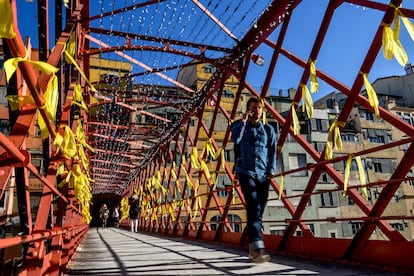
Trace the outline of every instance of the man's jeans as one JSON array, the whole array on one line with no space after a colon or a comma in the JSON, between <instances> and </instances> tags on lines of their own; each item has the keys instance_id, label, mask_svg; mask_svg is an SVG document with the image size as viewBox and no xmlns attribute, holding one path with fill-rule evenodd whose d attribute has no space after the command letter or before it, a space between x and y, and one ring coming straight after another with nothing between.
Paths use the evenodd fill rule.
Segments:
<instances>
[{"instance_id":1,"label":"man's jeans","mask_svg":"<svg viewBox=\"0 0 414 276\"><path fill-rule=\"evenodd\" d=\"M245 198L246 203L247 221L247 226L249 245L249 249L252 250L260 249L264 248L264 244L262 236L262 218L265 207L267 202L269 191L269 185L270 181L267 179L260 181L248 175L244 174L239 174L239 180L243 194Z\"/></svg>"}]
</instances>

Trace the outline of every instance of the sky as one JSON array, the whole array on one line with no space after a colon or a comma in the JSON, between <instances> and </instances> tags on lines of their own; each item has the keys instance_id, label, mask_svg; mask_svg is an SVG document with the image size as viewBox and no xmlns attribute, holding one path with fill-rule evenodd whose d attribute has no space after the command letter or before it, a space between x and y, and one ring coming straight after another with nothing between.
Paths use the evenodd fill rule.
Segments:
<instances>
[{"instance_id":1,"label":"sky","mask_svg":"<svg viewBox=\"0 0 414 276\"><path fill-rule=\"evenodd\" d=\"M316 61L316 67L350 87L357 76L360 67L366 55L375 32L382 20L382 12L347 3L344 3L335 13L324 43ZM307 60L318 31L328 0L304 0L294 11L283 47L303 59ZM297 88L303 69L281 55L278 61L270 86L272 91L285 90L289 88ZM19 29L23 37L31 35L33 47L37 47L37 37L32 34L37 34L37 23L36 19L37 1L17 1ZM371 82L378 78L405 74L404 68L395 60L386 60L380 52L368 77ZM272 51L269 46L263 45L257 50L266 60L265 66L261 67L256 65L250 69L247 80L253 87L260 89L266 74ZM404 26L401 25L400 40L408 55L409 62L414 63L414 44ZM322 96L335 90L320 80L318 94ZM414 9L414 0L405 0L402 7ZM274 42L278 33L277 29L271 37ZM49 5L52 9L55 1L50 1ZM375 2L388 3L388 1L380 0ZM91 10L95 11L93 5ZM49 32L53 34L53 29ZM90 1L96 3L99 1ZM49 25L53 27L54 23Z\"/></svg>"}]
</instances>

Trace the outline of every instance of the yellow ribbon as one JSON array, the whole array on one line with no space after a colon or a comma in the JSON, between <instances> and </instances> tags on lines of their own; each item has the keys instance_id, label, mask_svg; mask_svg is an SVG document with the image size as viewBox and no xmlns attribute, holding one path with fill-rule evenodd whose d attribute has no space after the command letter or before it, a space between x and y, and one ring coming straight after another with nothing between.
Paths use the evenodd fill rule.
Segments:
<instances>
[{"instance_id":1,"label":"yellow ribbon","mask_svg":"<svg viewBox=\"0 0 414 276\"><path fill-rule=\"evenodd\" d=\"M65 167L63 162L59 162L57 169L56 176L63 175L65 171Z\"/></svg>"},{"instance_id":2,"label":"yellow ribbon","mask_svg":"<svg viewBox=\"0 0 414 276\"><path fill-rule=\"evenodd\" d=\"M385 58L389 60L393 58L395 56L396 59L401 66L405 66L405 65L408 61L408 56L399 39L398 40L399 32L399 24L396 25L398 25L397 29L396 27L393 33L390 26L386 24L383 28L383 35L382 39L383 47L383 53ZM398 20L398 18L396 22L400 22Z\"/></svg>"},{"instance_id":3,"label":"yellow ribbon","mask_svg":"<svg viewBox=\"0 0 414 276\"><path fill-rule=\"evenodd\" d=\"M393 32L390 26L391 25L384 25L383 28L382 42L383 54L386 59L391 60L394 56L394 45L395 47L394 41Z\"/></svg>"},{"instance_id":4,"label":"yellow ribbon","mask_svg":"<svg viewBox=\"0 0 414 276\"><path fill-rule=\"evenodd\" d=\"M359 176L361 187L362 196L366 199L368 198L366 183L365 171L360 156L356 156L355 159L357 164ZM349 181L349 177L351 165L352 164L353 154L349 154L347 160L344 175L344 189L343 196L347 195L346 194Z\"/></svg>"},{"instance_id":5,"label":"yellow ribbon","mask_svg":"<svg viewBox=\"0 0 414 276\"><path fill-rule=\"evenodd\" d=\"M403 14L399 8L396 8L396 10L400 16L401 19L408 33L413 41L414 41L414 24Z\"/></svg>"},{"instance_id":6,"label":"yellow ribbon","mask_svg":"<svg viewBox=\"0 0 414 276\"><path fill-rule=\"evenodd\" d=\"M278 199L281 199L283 193L284 185L284 176L282 173L280 176L279 190L279 194Z\"/></svg>"},{"instance_id":7,"label":"yellow ribbon","mask_svg":"<svg viewBox=\"0 0 414 276\"><path fill-rule=\"evenodd\" d=\"M129 215L129 211L130 207L129 205L128 198L124 197L123 199L122 197L120 209L122 216L121 215L120 221L127 219Z\"/></svg>"},{"instance_id":8,"label":"yellow ribbon","mask_svg":"<svg viewBox=\"0 0 414 276\"><path fill-rule=\"evenodd\" d=\"M86 137L83 129L81 120L79 118L78 121L77 127L75 133L75 137L78 142L85 147L91 151L94 152L94 148L91 147L86 141Z\"/></svg>"},{"instance_id":9,"label":"yellow ribbon","mask_svg":"<svg viewBox=\"0 0 414 276\"><path fill-rule=\"evenodd\" d=\"M54 140L54 144L57 148L56 155L60 150L64 156L64 157L69 158L75 157L77 153L76 141L73 133L69 126L64 126L65 132L64 137L62 137L58 132Z\"/></svg>"},{"instance_id":10,"label":"yellow ribbon","mask_svg":"<svg viewBox=\"0 0 414 276\"><path fill-rule=\"evenodd\" d=\"M378 110L379 103L376 92L370 83L367 77L367 74L362 72L360 72L363 78L363 80L367 93L369 102L371 107L373 107L375 114L377 118L380 118L379 109Z\"/></svg>"},{"instance_id":11,"label":"yellow ribbon","mask_svg":"<svg viewBox=\"0 0 414 276\"><path fill-rule=\"evenodd\" d=\"M13 22L13 14L11 5L9 0L0 0L0 38L13 39L16 35L15 31L14 33Z\"/></svg>"},{"instance_id":12,"label":"yellow ribbon","mask_svg":"<svg viewBox=\"0 0 414 276\"><path fill-rule=\"evenodd\" d=\"M414 26L408 18L402 13L400 9L392 4L389 5L394 8L395 8L394 13L394 20L393 18L394 25L394 32L389 24L383 24L383 34L382 39L383 53L385 58L389 60L395 56L396 59L401 66L405 66L408 61L408 56L399 39L400 31L400 17L403 23L407 30L407 31L414 42Z\"/></svg>"},{"instance_id":13,"label":"yellow ribbon","mask_svg":"<svg viewBox=\"0 0 414 276\"><path fill-rule=\"evenodd\" d=\"M73 105L73 104L77 105L83 109L87 112L88 112L88 108L84 100L82 93L82 89L79 83L77 83L74 88L74 93L73 100L71 104Z\"/></svg>"},{"instance_id":14,"label":"yellow ribbon","mask_svg":"<svg viewBox=\"0 0 414 276\"><path fill-rule=\"evenodd\" d=\"M217 187L218 177L219 176L215 173L214 172L211 176L211 180L213 184L212 192L213 191L215 191Z\"/></svg>"},{"instance_id":15,"label":"yellow ribbon","mask_svg":"<svg viewBox=\"0 0 414 276\"><path fill-rule=\"evenodd\" d=\"M294 135L298 135L300 132L300 125L298 117L296 113L295 107L296 106L292 105L291 110L292 115L292 119L293 125Z\"/></svg>"},{"instance_id":16,"label":"yellow ribbon","mask_svg":"<svg viewBox=\"0 0 414 276\"><path fill-rule=\"evenodd\" d=\"M313 116L313 109L314 111L313 105L313 101L311 97L311 95L307 86L303 84L301 84L302 90L302 112L306 111L308 118L312 118Z\"/></svg>"},{"instance_id":17,"label":"yellow ribbon","mask_svg":"<svg viewBox=\"0 0 414 276\"><path fill-rule=\"evenodd\" d=\"M192 182L188 173L186 173L186 180L187 186L191 188L192 190L194 188Z\"/></svg>"},{"instance_id":18,"label":"yellow ribbon","mask_svg":"<svg viewBox=\"0 0 414 276\"><path fill-rule=\"evenodd\" d=\"M198 160L198 156L197 149L194 145L192 148L192 152L190 156L190 159L192 168L196 169L200 169L201 168L200 164Z\"/></svg>"},{"instance_id":19,"label":"yellow ribbon","mask_svg":"<svg viewBox=\"0 0 414 276\"><path fill-rule=\"evenodd\" d=\"M44 95L46 114L50 121L55 122L56 120L56 115L58 104L59 97L58 90L58 80L57 75L53 74L49 81ZM38 121L39 127L41 131L41 139L45 139L49 137L49 132L44 120L42 116L41 117L39 111L38 113Z\"/></svg>"},{"instance_id":20,"label":"yellow ribbon","mask_svg":"<svg viewBox=\"0 0 414 276\"><path fill-rule=\"evenodd\" d=\"M316 75L316 70L315 61L310 60L310 85L311 89L310 89L312 93L316 93L318 90L318 83Z\"/></svg>"},{"instance_id":21,"label":"yellow ribbon","mask_svg":"<svg viewBox=\"0 0 414 276\"><path fill-rule=\"evenodd\" d=\"M76 61L72 56L67 50L64 50L65 55L65 59L67 58L73 64L80 74L84 79L90 87L93 92L97 92L96 88L95 88L86 76L85 74Z\"/></svg>"},{"instance_id":22,"label":"yellow ribbon","mask_svg":"<svg viewBox=\"0 0 414 276\"><path fill-rule=\"evenodd\" d=\"M349 179L350 170L352 162L353 156L353 154L349 154L347 160L344 173L344 179L343 196L345 196L346 195Z\"/></svg>"},{"instance_id":23,"label":"yellow ribbon","mask_svg":"<svg viewBox=\"0 0 414 276\"><path fill-rule=\"evenodd\" d=\"M175 213L174 215L173 209L171 205L169 205L168 208L168 212L170 215L172 221L175 222L176 220Z\"/></svg>"},{"instance_id":24,"label":"yellow ribbon","mask_svg":"<svg viewBox=\"0 0 414 276\"><path fill-rule=\"evenodd\" d=\"M368 199L368 195L367 191L366 184L365 170L362 163L361 158L360 156L356 156L355 159L357 163L359 175L361 187L362 196L366 199Z\"/></svg>"},{"instance_id":25,"label":"yellow ribbon","mask_svg":"<svg viewBox=\"0 0 414 276\"><path fill-rule=\"evenodd\" d=\"M66 63L71 64L72 64L72 60L67 56L73 57L75 56L76 48L76 41L75 32L71 32L69 40L67 43L66 47L68 54L68 55L67 55L65 55L65 59Z\"/></svg>"},{"instance_id":26,"label":"yellow ribbon","mask_svg":"<svg viewBox=\"0 0 414 276\"><path fill-rule=\"evenodd\" d=\"M177 176L175 170L173 169L171 169L171 174L172 178L176 181L177 180Z\"/></svg>"},{"instance_id":27,"label":"yellow ribbon","mask_svg":"<svg viewBox=\"0 0 414 276\"><path fill-rule=\"evenodd\" d=\"M211 178L208 166L206 164L203 159L201 162L201 168L203 171L205 175L206 179L211 179Z\"/></svg>"},{"instance_id":28,"label":"yellow ribbon","mask_svg":"<svg viewBox=\"0 0 414 276\"><path fill-rule=\"evenodd\" d=\"M213 143L211 138L208 138L206 142L202 152L202 154L203 156L206 151L207 153L205 158L206 160L210 157L216 159L215 157L216 153Z\"/></svg>"},{"instance_id":29,"label":"yellow ribbon","mask_svg":"<svg viewBox=\"0 0 414 276\"><path fill-rule=\"evenodd\" d=\"M263 124L266 124L267 122L266 111L265 106L265 102L264 104L265 99L261 98L260 100L262 107L262 120Z\"/></svg>"},{"instance_id":30,"label":"yellow ribbon","mask_svg":"<svg viewBox=\"0 0 414 276\"><path fill-rule=\"evenodd\" d=\"M345 122L342 122L335 120L330 127L328 134L328 139L326 143L325 154L325 159L328 160L332 159L333 153L333 149L340 150L338 151L342 150L342 143L339 126L343 128L345 126Z\"/></svg>"},{"instance_id":31,"label":"yellow ribbon","mask_svg":"<svg viewBox=\"0 0 414 276\"><path fill-rule=\"evenodd\" d=\"M40 61L33 61L26 58L18 57L14 57L16 58L11 58L4 62L4 68L6 75L7 83L10 79L17 69L19 62L25 62L30 64L37 69L47 74L51 74L55 73L59 71L59 69L53 66L46 62Z\"/></svg>"},{"instance_id":32,"label":"yellow ribbon","mask_svg":"<svg viewBox=\"0 0 414 276\"><path fill-rule=\"evenodd\" d=\"M7 98L9 105L10 109L13 111L15 111L19 109L28 104L35 104L34 100L32 96L26 96L12 95L8 95Z\"/></svg>"}]
</instances>

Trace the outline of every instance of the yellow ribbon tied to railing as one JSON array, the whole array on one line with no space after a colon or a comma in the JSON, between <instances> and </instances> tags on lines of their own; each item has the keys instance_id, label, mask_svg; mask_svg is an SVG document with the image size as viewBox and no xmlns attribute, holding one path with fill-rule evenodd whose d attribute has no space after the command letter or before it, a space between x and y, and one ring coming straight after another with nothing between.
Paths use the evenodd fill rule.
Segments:
<instances>
[{"instance_id":1,"label":"yellow ribbon tied to railing","mask_svg":"<svg viewBox=\"0 0 414 276\"><path fill-rule=\"evenodd\" d=\"M86 75L80 67L69 51L65 49L64 51L65 55L65 59L68 59L75 67L79 73L83 78L89 86L90 88L93 92L97 92L96 88L94 87L90 81L86 76Z\"/></svg>"},{"instance_id":2,"label":"yellow ribbon tied to railing","mask_svg":"<svg viewBox=\"0 0 414 276\"><path fill-rule=\"evenodd\" d=\"M366 185L366 181L365 170L361 160L361 158L362 157L359 156L355 157L355 161L356 159L359 175L361 187L362 196L366 199L368 199L368 195Z\"/></svg>"},{"instance_id":3,"label":"yellow ribbon tied to railing","mask_svg":"<svg viewBox=\"0 0 414 276\"><path fill-rule=\"evenodd\" d=\"M76 48L76 39L75 32L71 32L70 37L67 43L65 48L68 54L65 54L65 59L66 63L71 64L73 59L71 59L67 56L73 57L75 56Z\"/></svg>"},{"instance_id":4,"label":"yellow ribbon tied to railing","mask_svg":"<svg viewBox=\"0 0 414 276\"><path fill-rule=\"evenodd\" d=\"M260 98L260 100L263 112L262 113L262 120L263 124L267 124L267 117L266 112L265 105L264 101L266 100L264 98Z\"/></svg>"},{"instance_id":5,"label":"yellow ribbon tied to railing","mask_svg":"<svg viewBox=\"0 0 414 276\"><path fill-rule=\"evenodd\" d=\"M341 122L337 120L335 120L330 127L328 134L328 138L326 143L325 154L325 159L328 160L332 159L333 154L333 150L342 150L342 142L341 138L340 129L338 128L342 127L342 129L345 125L345 122Z\"/></svg>"},{"instance_id":6,"label":"yellow ribbon tied to railing","mask_svg":"<svg viewBox=\"0 0 414 276\"><path fill-rule=\"evenodd\" d=\"M391 60L395 55L395 57L399 64L403 66L408 62L408 58L407 54L400 41L398 37L399 35L399 24L398 25L393 32L389 24L384 24L383 29L382 43L383 49L383 54L386 59ZM395 21L399 22L399 20Z\"/></svg>"},{"instance_id":7,"label":"yellow ribbon tied to railing","mask_svg":"<svg viewBox=\"0 0 414 276\"><path fill-rule=\"evenodd\" d=\"M7 98L9 105L10 109L13 111L19 110L21 108L26 105L31 104L35 104L33 97L31 95L27 96L12 95L8 95Z\"/></svg>"},{"instance_id":8,"label":"yellow ribbon tied to railing","mask_svg":"<svg viewBox=\"0 0 414 276\"><path fill-rule=\"evenodd\" d=\"M121 222L129 217L129 211L130 207L129 203L128 198L124 197L123 199L122 197L120 209L122 215L120 219Z\"/></svg>"},{"instance_id":9,"label":"yellow ribbon tied to railing","mask_svg":"<svg viewBox=\"0 0 414 276\"><path fill-rule=\"evenodd\" d=\"M201 168L200 164L198 160L198 154L197 149L194 145L192 148L192 152L190 156L191 166L191 167L195 169L199 169Z\"/></svg>"},{"instance_id":10,"label":"yellow ribbon tied to railing","mask_svg":"<svg viewBox=\"0 0 414 276\"><path fill-rule=\"evenodd\" d=\"M356 156L355 159L358 169L360 183L362 196L366 199L368 198L366 183L365 170L362 163L361 158L360 156ZM345 196L347 191L349 180L350 170L352 162L353 157L354 158L353 154L349 154L347 160L344 175L344 189L343 196Z\"/></svg>"},{"instance_id":11,"label":"yellow ribbon tied to railing","mask_svg":"<svg viewBox=\"0 0 414 276\"><path fill-rule=\"evenodd\" d=\"M168 212L170 215L172 221L175 222L176 220L175 213L174 215L173 207L170 205L168 205Z\"/></svg>"},{"instance_id":12,"label":"yellow ribbon tied to railing","mask_svg":"<svg viewBox=\"0 0 414 276\"><path fill-rule=\"evenodd\" d=\"M310 60L310 89L312 93L316 93L318 90L318 83L316 75L316 70L315 61Z\"/></svg>"},{"instance_id":13,"label":"yellow ribbon tied to railing","mask_svg":"<svg viewBox=\"0 0 414 276\"><path fill-rule=\"evenodd\" d=\"M78 122L77 127L75 133L75 137L78 142L91 151L94 152L94 148L91 147L86 141L86 137L83 129L82 124L80 119L78 119Z\"/></svg>"},{"instance_id":14,"label":"yellow ribbon tied to railing","mask_svg":"<svg viewBox=\"0 0 414 276\"><path fill-rule=\"evenodd\" d=\"M218 179L218 175L216 173L212 173L214 174L211 174L211 181L213 184L213 186L212 191L216 190L217 186Z\"/></svg>"},{"instance_id":15,"label":"yellow ribbon tied to railing","mask_svg":"<svg viewBox=\"0 0 414 276\"><path fill-rule=\"evenodd\" d=\"M8 83L10 79L13 75L17 69L19 63L21 62L25 62L30 64L38 70L47 74L53 74L59 71L59 69L53 66L46 62L40 61L33 61L26 58L28 57L22 58L24 57L14 57L16 58L11 58L4 62L4 68L6 76L6 78Z\"/></svg>"},{"instance_id":16,"label":"yellow ribbon tied to railing","mask_svg":"<svg viewBox=\"0 0 414 276\"><path fill-rule=\"evenodd\" d=\"M360 72L363 78L363 81L366 89L369 102L370 106L373 107L375 114L377 118L380 118L379 109L379 103L376 92L369 81L366 73Z\"/></svg>"},{"instance_id":17,"label":"yellow ribbon tied to railing","mask_svg":"<svg viewBox=\"0 0 414 276\"><path fill-rule=\"evenodd\" d=\"M211 179L211 177L208 166L207 165L204 160L202 160L200 166L201 164L201 169L202 169L205 175L206 179Z\"/></svg>"},{"instance_id":18,"label":"yellow ribbon tied to railing","mask_svg":"<svg viewBox=\"0 0 414 276\"><path fill-rule=\"evenodd\" d=\"M294 135L298 135L300 132L300 125L298 117L296 113L295 105L293 103L291 109L291 110L293 126Z\"/></svg>"},{"instance_id":19,"label":"yellow ribbon tied to railing","mask_svg":"<svg viewBox=\"0 0 414 276\"><path fill-rule=\"evenodd\" d=\"M75 138L73 133L69 126L64 126L65 133L63 138L58 132L54 140L54 144L57 148L56 154L57 154L61 151L65 158L72 158L76 156L77 152L77 150Z\"/></svg>"},{"instance_id":20,"label":"yellow ribbon tied to railing","mask_svg":"<svg viewBox=\"0 0 414 276\"><path fill-rule=\"evenodd\" d=\"M181 166L185 172L187 171L186 168L186 161L184 153L181 157Z\"/></svg>"},{"instance_id":21,"label":"yellow ribbon tied to railing","mask_svg":"<svg viewBox=\"0 0 414 276\"><path fill-rule=\"evenodd\" d=\"M399 15L408 33L413 41L414 41L414 24L401 12L400 8L394 6L395 8L394 19L395 25L397 20L398 21L398 15ZM397 22L399 28L399 21L398 23ZM392 3L391 6L393 6ZM395 30L396 26L394 29ZM399 36L399 31L398 34Z\"/></svg>"},{"instance_id":22,"label":"yellow ribbon tied to railing","mask_svg":"<svg viewBox=\"0 0 414 276\"><path fill-rule=\"evenodd\" d=\"M203 152L207 152L205 159L206 160L210 157L216 159L215 157L216 153L213 143L211 138L207 139L205 146L204 146L202 155L205 153Z\"/></svg>"},{"instance_id":23,"label":"yellow ribbon tied to railing","mask_svg":"<svg viewBox=\"0 0 414 276\"><path fill-rule=\"evenodd\" d=\"M190 177L188 173L186 173L185 178L186 176L186 180L187 186L191 188L192 190L194 188Z\"/></svg>"},{"instance_id":24,"label":"yellow ribbon tied to railing","mask_svg":"<svg viewBox=\"0 0 414 276\"><path fill-rule=\"evenodd\" d=\"M64 162L59 162L57 168L56 176L63 175L65 172L65 167Z\"/></svg>"},{"instance_id":25,"label":"yellow ribbon tied to railing","mask_svg":"<svg viewBox=\"0 0 414 276\"><path fill-rule=\"evenodd\" d=\"M88 108L84 100L82 93L82 89L79 83L78 82L75 86L74 90L74 94L72 104L71 102L72 106L74 104L85 110L87 112L88 112Z\"/></svg>"},{"instance_id":26,"label":"yellow ribbon tied to railing","mask_svg":"<svg viewBox=\"0 0 414 276\"><path fill-rule=\"evenodd\" d=\"M214 158L214 160L218 160L219 156L220 158L220 165L221 169L225 170L225 150L222 146L218 151L216 151Z\"/></svg>"},{"instance_id":27,"label":"yellow ribbon tied to railing","mask_svg":"<svg viewBox=\"0 0 414 276\"><path fill-rule=\"evenodd\" d=\"M345 196L346 195L349 179L351 164L352 164L353 154L349 154L347 160L344 173L343 196Z\"/></svg>"},{"instance_id":28,"label":"yellow ribbon tied to railing","mask_svg":"<svg viewBox=\"0 0 414 276\"><path fill-rule=\"evenodd\" d=\"M11 5L9 0L0 0L0 38L13 39L16 35L15 31L14 33L13 20L13 13Z\"/></svg>"},{"instance_id":29,"label":"yellow ribbon tied to railing","mask_svg":"<svg viewBox=\"0 0 414 276\"><path fill-rule=\"evenodd\" d=\"M46 113L50 121L55 122L56 120L56 115L58 104L59 97L58 84L58 80L57 75L53 74L48 83L46 90L44 94L45 104ZM47 139L49 136L49 132L44 120L42 116L41 117L39 111L38 113L38 121L39 127L41 131L41 139Z\"/></svg>"},{"instance_id":30,"label":"yellow ribbon tied to railing","mask_svg":"<svg viewBox=\"0 0 414 276\"><path fill-rule=\"evenodd\" d=\"M177 180L177 176L174 168L173 168L170 170L171 176L175 182Z\"/></svg>"},{"instance_id":31,"label":"yellow ribbon tied to railing","mask_svg":"<svg viewBox=\"0 0 414 276\"><path fill-rule=\"evenodd\" d=\"M302 112L304 112L306 111L308 118L312 118L313 116L314 107L313 106L313 101L309 90L307 86L303 84L301 84L302 90Z\"/></svg>"},{"instance_id":32,"label":"yellow ribbon tied to railing","mask_svg":"<svg viewBox=\"0 0 414 276\"><path fill-rule=\"evenodd\" d=\"M284 185L284 176L282 173L280 176L279 191L278 199L281 199L283 193Z\"/></svg>"},{"instance_id":33,"label":"yellow ribbon tied to railing","mask_svg":"<svg viewBox=\"0 0 414 276\"><path fill-rule=\"evenodd\" d=\"M394 8L394 20L393 18L394 26L394 30L392 30L390 24L383 24L383 34L382 38L383 54L386 59L390 60L395 56L396 59L401 66L405 66L408 61L408 57L406 52L399 39L400 33L400 17L412 40L414 41L414 26L412 22L403 14L399 8L392 4L389 5Z\"/></svg>"}]
</instances>

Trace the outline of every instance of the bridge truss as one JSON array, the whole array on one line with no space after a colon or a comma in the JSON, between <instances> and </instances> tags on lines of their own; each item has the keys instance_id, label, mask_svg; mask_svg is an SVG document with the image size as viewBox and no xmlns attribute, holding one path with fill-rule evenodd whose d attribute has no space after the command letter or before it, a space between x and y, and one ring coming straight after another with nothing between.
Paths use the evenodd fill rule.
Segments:
<instances>
[{"instance_id":1,"label":"bridge truss","mask_svg":"<svg viewBox=\"0 0 414 276\"><path fill-rule=\"evenodd\" d=\"M37 63L21 34L18 1L0 1L5 20L1 22L6 71L10 134L0 133L1 156L0 191L14 200L19 220L19 231L0 240L2 256L11 256L10 265L19 263L19 274L58 274L63 271L94 218L94 211L104 199L113 198L122 203L121 210L126 211L126 200L133 194L139 195L141 206L140 230L238 245L246 245L244 199L232 168L232 146L229 126L243 111L246 97L260 97L267 112L267 121L276 127L278 140L278 157L288 156L293 144L311 161L295 167L284 165L271 183L272 190L265 239L266 247L272 252L356 263L396 270L414 271L409 252L414 252L412 236L404 235L392 225L392 221L405 221L407 228L414 228L412 212L388 213L396 194L411 182L413 126L379 103L375 104L375 91L370 90L367 76L384 63L384 55L405 63L403 50L413 46L399 43L397 22L410 22L414 16L414 7L404 8L402 0L382 1L345 0L323 1L308 11L309 1L292 0L258 1L170 1L164 0L132 1L127 5L118 1L56 1L54 9L49 8L48 0L39 0L38 5L38 59L46 63ZM341 151L337 133L343 133L356 105L365 109L402 134L388 142L350 152ZM328 146L318 149L300 129L296 118L310 122L311 103L306 96L308 83L313 93L318 82L343 96L342 104L325 133ZM392 173L374 181L349 181L334 165L359 157L384 153L405 146ZM334 53L327 51L338 46L331 39L339 20L345 20L351 26L353 15L361 12L375 14L376 21L365 22L364 40L347 39L354 48ZM310 215L314 200L326 194L342 195L351 200L355 211L347 216ZM288 107L282 113L268 97L273 85L277 86L288 75L293 76ZM349 236L325 236L313 226L358 221L358 228ZM43 171L33 163L33 139L29 140L32 126L39 126L41 141L35 149L41 150ZM356 65L345 67L339 76L332 62L343 63L352 58L356 59ZM292 189L298 171L308 176L304 187ZM364 197L364 190L380 190L374 201ZM414 35L414 28L401 23L401 33ZM331 180L330 185L321 190L321 178L326 175ZM34 177L41 188L41 194L32 192ZM404 200L412 203L409 189ZM199 68L210 70L207 75L198 72ZM311 35L301 34L298 24ZM56 23L51 34L51 15ZM306 38L290 41L292 36ZM224 181L222 187L216 183L219 179Z\"/></svg>"}]
</instances>

